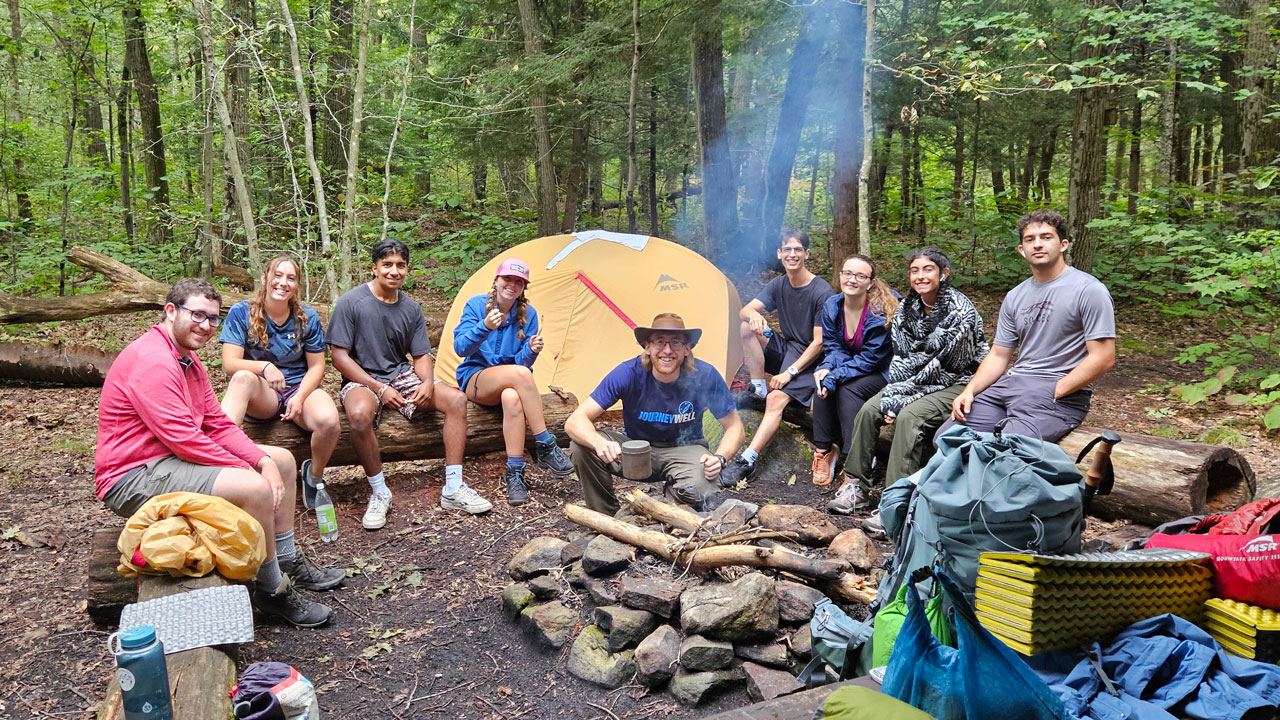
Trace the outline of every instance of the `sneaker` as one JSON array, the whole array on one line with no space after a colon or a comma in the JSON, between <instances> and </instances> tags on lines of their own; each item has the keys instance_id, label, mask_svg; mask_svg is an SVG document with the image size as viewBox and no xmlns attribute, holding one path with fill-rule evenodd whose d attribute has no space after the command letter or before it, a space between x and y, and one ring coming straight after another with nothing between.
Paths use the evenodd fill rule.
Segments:
<instances>
[{"instance_id":1,"label":"sneaker","mask_svg":"<svg viewBox=\"0 0 1280 720\"><path fill-rule=\"evenodd\" d=\"M337 568L327 569L321 569L309 561L300 549L291 559L280 558L280 567L282 572L289 576L295 587L308 590L321 591L333 589L342 583L346 575L345 570Z\"/></svg>"},{"instance_id":2,"label":"sneaker","mask_svg":"<svg viewBox=\"0 0 1280 720\"><path fill-rule=\"evenodd\" d=\"M863 520L862 524L862 528L870 534L886 535L881 519L880 509L876 509L869 517Z\"/></svg>"},{"instance_id":3,"label":"sneaker","mask_svg":"<svg viewBox=\"0 0 1280 720\"><path fill-rule=\"evenodd\" d=\"M554 439L544 442L536 443L535 454L537 464L551 473L554 477L566 477L573 473L574 467L568 455L558 445Z\"/></svg>"},{"instance_id":4,"label":"sneaker","mask_svg":"<svg viewBox=\"0 0 1280 720\"><path fill-rule=\"evenodd\" d=\"M827 508L830 513L842 515L849 515L855 511L862 501L862 494L859 485L855 482L846 482L840 487L835 496L828 504Z\"/></svg>"},{"instance_id":5,"label":"sneaker","mask_svg":"<svg viewBox=\"0 0 1280 720\"><path fill-rule=\"evenodd\" d=\"M753 382L749 384L749 393L754 397L761 400L766 399L769 391L767 383L757 384Z\"/></svg>"},{"instance_id":6,"label":"sneaker","mask_svg":"<svg viewBox=\"0 0 1280 720\"><path fill-rule=\"evenodd\" d=\"M720 482L723 487L732 487L749 478L754 471L754 464L746 462L739 454L721 471L719 478Z\"/></svg>"},{"instance_id":7,"label":"sneaker","mask_svg":"<svg viewBox=\"0 0 1280 720\"><path fill-rule=\"evenodd\" d=\"M824 487L830 485L835 475L836 465L834 461L838 459L838 453L833 449L825 452L814 451L812 466L812 482L815 486Z\"/></svg>"},{"instance_id":8,"label":"sneaker","mask_svg":"<svg viewBox=\"0 0 1280 720\"><path fill-rule=\"evenodd\" d=\"M375 493L370 496L367 508L362 520L362 526L367 530L376 530L385 526L387 515L392 503L392 496L388 494L381 494Z\"/></svg>"},{"instance_id":9,"label":"sneaker","mask_svg":"<svg viewBox=\"0 0 1280 720\"><path fill-rule=\"evenodd\" d=\"M307 459L302 463L300 471L303 483L304 497L304 506L308 509L314 509L316 502L317 488L309 482L311 465L311 460Z\"/></svg>"},{"instance_id":10,"label":"sneaker","mask_svg":"<svg viewBox=\"0 0 1280 720\"><path fill-rule=\"evenodd\" d=\"M524 504L529 501L528 484L524 476L526 466L517 466L507 465L504 472L507 489L507 503L513 507Z\"/></svg>"},{"instance_id":11,"label":"sneaker","mask_svg":"<svg viewBox=\"0 0 1280 720\"><path fill-rule=\"evenodd\" d=\"M255 588L251 595L253 604L262 614L279 618L299 627L318 627L329 623L332 611L325 605L308 600L299 594L287 574L274 594L268 594L260 588Z\"/></svg>"},{"instance_id":12,"label":"sneaker","mask_svg":"<svg viewBox=\"0 0 1280 720\"><path fill-rule=\"evenodd\" d=\"M491 502L483 498L464 483L453 494L441 492L441 508L448 510L461 510L473 515L484 513L492 509Z\"/></svg>"}]
</instances>

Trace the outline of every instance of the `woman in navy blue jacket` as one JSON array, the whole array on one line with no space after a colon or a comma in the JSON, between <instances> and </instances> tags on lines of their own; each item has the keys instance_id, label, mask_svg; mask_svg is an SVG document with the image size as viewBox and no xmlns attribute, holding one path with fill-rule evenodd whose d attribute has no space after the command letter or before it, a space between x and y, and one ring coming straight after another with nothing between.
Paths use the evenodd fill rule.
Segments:
<instances>
[{"instance_id":1,"label":"woman in navy blue jacket","mask_svg":"<svg viewBox=\"0 0 1280 720\"><path fill-rule=\"evenodd\" d=\"M460 322L454 332L454 350L462 360L456 372L458 383L468 399L480 405L501 406L503 411L503 431L507 460L505 475L509 505L517 506L528 501L528 485L525 475L524 449L526 428L534 434L537 463L560 478L573 472L573 464L546 427L540 394L532 375L531 366L543 348L536 310L529 305L524 293L529 281L528 265L520 260L510 258L500 263L490 292L472 297L465 304Z\"/></svg>"},{"instance_id":2,"label":"woman in navy blue jacket","mask_svg":"<svg viewBox=\"0 0 1280 720\"><path fill-rule=\"evenodd\" d=\"M854 254L845 260L837 278L841 293L831 297L823 305L821 318L824 358L813 375L819 386L812 407L815 450L812 469L814 485L825 486L830 484L838 467L836 461L841 447L847 452L855 418L866 400L881 390L887 382L887 370L892 357L887 324L898 304L890 288L876 277L876 268L869 257Z\"/></svg>"}]
</instances>

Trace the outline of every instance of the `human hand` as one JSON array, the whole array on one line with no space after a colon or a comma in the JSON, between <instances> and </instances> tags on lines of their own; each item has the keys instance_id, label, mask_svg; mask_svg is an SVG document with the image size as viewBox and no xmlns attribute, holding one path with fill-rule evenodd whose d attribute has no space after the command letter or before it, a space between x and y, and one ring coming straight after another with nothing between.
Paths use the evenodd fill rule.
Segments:
<instances>
[{"instance_id":1,"label":"human hand","mask_svg":"<svg viewBox=\"0 0 1280 720\"><path fill-rule=\"evenodd\" d=\"M285 409L281 416L281 420L290 421L299 418L302 412L302 408L304 401L298 394L294 394L286 403Z\"/></svg>"},{"instance_id":2,"label":"human hand","mask_svg":"<svg viewBox=\"0 0 1280 720\"><path fill-rule=\"evenodd\" d=\"M264 369L260 376L264 379L273 390L283 390L286 386L286 380L281 370L273 363L268 363Z\"/></svg>"},{"instance_id":3,"label":"human hand","mask_svg":"<svg viewBox=\"0 0 1280 720\"><path fill-rule=\"evenodd\" d=\"M281 504L284 493L283 483L277 467L275 463L270 456L265 456L258 464L255 468L263 478L267 482L272 494L273 504L273 511L278 510Z\"/></svg>"},{"instance_id":4,"label":"human hand","mask_svg":"<svg viewBox=\"0 0 1280 720\"><path fill-rule=\"evenodd\" d=\"M966 389L959 395L955 399L952 404L952 418L959 422L965 422L965 413L970 411L974 397L973 393Z\"/></svg>"},{"instance_id":5,"label":"human hand","mask_svg":"<svg viewBox=\"0 0 1280 720\"><path fill-rule=\"evenodd\" d=\"M884 424L888 426L893 425L896 419L896 415L884 415Z\"/></svg>"},{"instance_id":6,"label":"human hand","mask_svg":"<svg viewBox=\"0 0 1280 720\"><path fill-rule=\"evenodd\" d=\"M712 454L704 454L700 457L700 461L704 468L704 477L708 480L714 480L718 478L723 468L719 457Z\"/></svg>"},{"instance_id":7,"label":"human hand","mask_svg":"<svg viewBox=\"0 0 1280 720\"><path fill-rule=\"evenodd\" d=\"M502 324L504 316L499 308L495 307L486 314L483 323L490 330L495 330Z\"/></svg>"},{"instance_id":8,"label":"human hand","mask_svg":"<svg viewBox=\"0 0 1280 720\"><path fill-rule=\"evenodd\" d=\"M831 370L827 368L822 368L815 371L814 375L815 383L821 387L823 379L830 375Z\"/></svg>"},{"instance_id":9,"label":"human hand","mask_svg":"<svg viewBox=\"0 0 1280 720\"><path fill-rule=\"evenodd\" d=\"M405 405L406 401L402 395L393 387L387 384L380 394L380 400L383 405L393 409L398 409Z\"/></svg>"},{"instance_id":10,"label":"human hand","mask_svg":"<svg viewBox=\"0 0 1280 720\"><path fill-rule=\"evenodd\" d=\"M541 334L535 334L529 338L529 347L532 353L540 353L544 346L544 341Z\"/></svg>"},{"instance_id":11,"label":"human hand","mask_svg":"<svg viewBox=\"0 0 1280 720\"><path fill-rule=\"evenodd\" d=\"M766 319L761 314L757 313L748 320L749 328L755 333L759 335L763 335L764 331L768 326Z\"/></svg>"},{"instance_id":12,"label":"human hand","mask_svg":"<svg viewBox=\"0 0 1280 720\"><path fill-rule=\"evenodd\" d=\"M771 377L768 384L770 390L780 390L784 387L791 381L792 377L789 373L785 371Z\"/></svg>"},{"instance_id":13,"label":"human hand","mask_svg":"<svg viewBox=\"0 0 1280 720\"><path fill-rule=\"evenodd\" d=\"M408 401L421 409L427 407L430 403L432 399L434 390L434 381L430 379L420 384L411 395Z\"/></svg>"},{"instance_id":14,"label":"human hand","mask_svg":"<svg viewBox=\"0 0 1280 720\"><path fill-rule=\"evenodd\" d=\"M618 442L605 439L602 437L596 444L594 450L598 457L606 463L610 464L618 460L621 456L621 448Z\"/></svg>"}]
</instances>

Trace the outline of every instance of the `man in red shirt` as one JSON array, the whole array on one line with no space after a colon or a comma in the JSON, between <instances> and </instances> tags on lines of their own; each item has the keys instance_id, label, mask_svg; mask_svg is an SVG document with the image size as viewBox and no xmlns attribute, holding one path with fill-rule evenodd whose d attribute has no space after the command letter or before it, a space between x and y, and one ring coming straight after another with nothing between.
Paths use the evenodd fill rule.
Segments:
<instances>
[{"instance_id":1,"label":"man in red shirt","mask_svg":"<svg viewBox=\"0 0 1280 720\"><path fill-rule=\"evenodd\" d=\"M303 598L294 587L325 591L343 582L343 570L320 570L296 550L293 533L296 469L293 455L283 448L255 445L221 410L206 371L195 353L214 336L220 319L221 295L209 282L186 277L176 283L167 295L162 321L122 351L107 373L100 402L96 460L96 496L117 514L127 518L152 497L170 492L192 492L222 497L252 515L264 529L268 561L260 568L252 598L260 611L308 628L328 623L330 608Z\"/></svg>"}]
</instances>

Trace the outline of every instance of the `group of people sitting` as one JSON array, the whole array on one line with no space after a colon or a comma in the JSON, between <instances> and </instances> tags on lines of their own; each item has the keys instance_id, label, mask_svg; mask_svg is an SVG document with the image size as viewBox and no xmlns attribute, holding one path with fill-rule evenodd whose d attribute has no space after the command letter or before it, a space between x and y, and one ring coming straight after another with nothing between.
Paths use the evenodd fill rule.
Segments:
<instances>
[{"instance_id":1,"label":"group of people sitting","mask_svg":"<svg viewBox=\"0 0 1280 720\"><path fill-rule=\"evenodd\" d=\"M721 490L746 480L791 401L813 406L815 485L830 484L844 452L846 480L828 507L834 512L851 513L869 493L878 427L893 423L895 435L886 471L889 484L919 469L932 431L947 420L987 431L1006 421L1006 429L1054 441L1084 420L1092 383L1114 364L1114 319L1109 293L1096 279L1065 264L1065 220L1055 212L1037 211L1019 220L1020 249L1033 274L1006 297L991 348L974 305L950 284L951 262L939 250L921 249L908 257L909 292L902 298L878 278L871 259L854 255L840 266L840 294L807 269L809 239L800 231L785 231L777 254L786 271L741 310L742 337L752 392L764 398L766 411L750 445L738 455L745 433L726 381L713 366L693 356L702 331L670 312L633 331L642 353L611 370L564 424L571 448L567 455L547 428L531 367L544 347L536 311L524 296L531 279L527 263L509 258L499 265L490 292L467 300L452 341L460 358L455 386L435 379L423 309L400 289L409 275L409 249L396 239L371 248L372 280L342 295L333 306L326 334L315 311L298 300L301 266L286 255L270 260L252 299L235 304L223 318L221 294L206 281L186 277L171 288L159 323L123 351L108 372L100 402L96 462L96 496L125 518L155 495L183 491L220 496L251 514L265 530L268 560L260 569L252 596L259 610L306 628L329 622L330 608L301 596L295 589L326 590L342 584L344 571L317 567L296 548L293 526L299 470L306 506L311 507L341 433L336 402L322 387L326 344L344 381L339 394L356 454L371 489L362 527L384 528L393 499L382 470L376 428L385 407L411 420L420 412L442 413L445 462L441 507L478 515L493 507L462 478L469 401L502 408L507 502L517 506L530 500L524 446L532 433L536 464L559 478L577 472L587 507L611 514L619 510L612 477L622 473L621 444L630 439L650 442L653 481L661 481L668 497L705 510ZM252 443L239 423L288 420L311 433L311 457L298 468L288 450ZM212 339L219 325L227 390L219 403L197 351ZM623 433L595 427L607 408L622 404ZM702 417L708 410L724 430L713 452L704 437ZM772 332L762 314L777 309L780 328Z\"/></svg>"}]
</instances>

